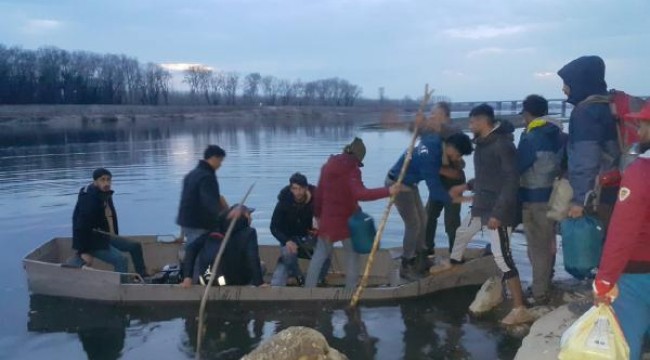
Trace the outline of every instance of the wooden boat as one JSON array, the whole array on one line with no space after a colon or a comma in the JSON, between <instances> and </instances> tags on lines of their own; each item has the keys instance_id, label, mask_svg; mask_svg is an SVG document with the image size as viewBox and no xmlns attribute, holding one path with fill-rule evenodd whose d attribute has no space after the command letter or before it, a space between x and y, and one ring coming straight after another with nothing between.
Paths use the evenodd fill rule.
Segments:
<instances>
[{"instance_id":1,"label":"wooden boat","mask_svg":"<svg viewBox=\"0 0 650 360\"><path fill-rule=\"evenodd\" d=\"M34 294L94 300L123 304L143 302L199 302L206 288L198 284L187 289L175 284L147 284L124 281L124 276L111 270L110 266L97 260L92 268L74 268L63 265L72 254L71 238L54 238L28 254L22 262L27 274L29 290ZM412 282L404 282L398 275L399 264L397 258L401 249L381 249L377 254L368 287L363 294L362 301L384 301L422 296L446 289L470 285L480 285L489 277L499 273L492 256L483 256L484 250L469 248L465 254L467 260L464 265ZM279 287L229 286L213 287L209 294L209 301L241 302L250 301L260 302L279 301L349 301L353 292L343 289L344 275L341 268L345 258L341 248L335 248L331 269L327 279L328 287L306 288L293 286ZM166 264L179 264L178 255L183 244L166 241L162 236L131 236L127 238L142 243L146 265L153 270L160 269ZM269 280L279 255L279 246L260 245L260 258L269 267L265 275ZM361 267L365 266L366 256L362 256ZM440 254L447 253L446 249L440 249ZM300 265L306 267L306 261Z\"/></svg>"}]
</instances>

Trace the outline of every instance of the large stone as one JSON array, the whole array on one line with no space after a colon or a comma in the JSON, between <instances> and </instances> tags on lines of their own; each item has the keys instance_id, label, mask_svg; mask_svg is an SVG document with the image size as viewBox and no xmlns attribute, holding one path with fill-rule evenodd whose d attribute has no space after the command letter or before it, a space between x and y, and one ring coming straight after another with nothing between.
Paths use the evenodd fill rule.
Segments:
<instances>
[{"instance_id":1,"label":"large stone","mask_svg":"<svg viewBox=\"0 0 650 360\"><path fill-rule=\"evenodd\" d=\"M336 349L330 348L324 336L316 330L305 327L295 326L297 327L290 327L278 333L263 343L250 353L242 358L242 360L347 360L346 356L338 352Z\"/></svg>"},{"instance_id":2,"label":"large stone","mask_svg":"<svg viewBox=\"0 0 650 360\"><path fill-rule=\"evenodd\" d=\"M500 278L495 276L490 278L483 284L469 308L470 312L475 315L479 315L491 310L502 302L503 302L503 286Z\"/></svg>"},{"instance_id":3,"label":"large stone","mask_svg":"<svg viewBox=\"0 0 650 360\"><path fill-rule=\"evenodd\" d=\"M583 301L562 306L543 316L536 321L531 328L529 334L524 339L521 346L516 355L515 360L534 360L557 359L560 349L560 339L564 331L588 309L591 305L591 301Z\"/></svg>"}]
</instances>

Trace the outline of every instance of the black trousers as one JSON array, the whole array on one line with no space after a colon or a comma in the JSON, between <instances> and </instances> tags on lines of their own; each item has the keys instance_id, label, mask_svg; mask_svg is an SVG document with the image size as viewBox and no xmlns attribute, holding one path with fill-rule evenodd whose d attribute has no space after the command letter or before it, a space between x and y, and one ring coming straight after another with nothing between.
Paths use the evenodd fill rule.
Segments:
<instances>
[{"instance_id":1,"label":"black trousers","mask_svg":"<svg viewBox=\"0 0 650 360\"><path fill-rule=\"evenodd\" d=\"M442 211L444 210L444 219L445 231L447 234L449 241L449 252L453 248L456 232L461 222L460 211L461 213L461 204L457 204L451 203L447 204L437 201L429 201L426 206L427 218L425 241L430 254L434 254L435 245L434 241L437 229L438 220ZM451 179L440 177L443 184L447 190L454 186L464 184L465 182L464 176L462 179Z\"/></svg>"}]
</instances>

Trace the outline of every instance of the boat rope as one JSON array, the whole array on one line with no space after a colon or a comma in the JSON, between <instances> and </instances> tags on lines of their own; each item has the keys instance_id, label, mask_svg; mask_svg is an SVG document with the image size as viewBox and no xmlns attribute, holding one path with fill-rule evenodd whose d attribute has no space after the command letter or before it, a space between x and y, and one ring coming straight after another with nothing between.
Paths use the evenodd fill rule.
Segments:
<instances>
[{"instance_id":1,"label":"boat rope","mask_svg":"<svg viewBox=\"0 0 650 360\"><path fill-rule=\"evenodd\" d=\"M350 307L355 307L360 299L364 289L367 285L369 276L379 244L393 205L395 201L395 195L390 197L374 239L372 248L367 260L363 275L357 288L351 299ZM417 113L413 129L413 133L399 176L394 184L401 184L411 160L413 152L419 133L419 129L425 118L424 111L431 97L433 90L429 91L428 83L426 84L424 94Z\"/></svg>"}]
</instances>

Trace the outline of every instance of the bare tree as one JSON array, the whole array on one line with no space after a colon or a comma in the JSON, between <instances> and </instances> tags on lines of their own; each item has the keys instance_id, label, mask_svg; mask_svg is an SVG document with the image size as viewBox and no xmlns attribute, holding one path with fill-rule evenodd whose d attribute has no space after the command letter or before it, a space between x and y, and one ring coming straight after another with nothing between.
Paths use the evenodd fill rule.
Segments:
<instances>
[{"instance_id":1,"label":"bare tree","mask_svg":"<svg viewBox=\"0 0 650 360\"><path fill-rule=\"evenodd\" d=\"M272 76L265 76L262 80L262 87L264 95L266 99L266 105L275 105L278 94L278 79Z\"/></svg>"},{"instance_id":2,"label":"bare tree","mask_svg":"<svg viewBox=\"0 0 650 360\"><path fill-rule=\"evenodd\" d=\"M236 72L229 72L223 75L225 76L224 80L224 95L226 99L226 103L232 105L236 105L236 99L237 91L239 83L239 74Z\"/></svg>"},{"instance_id":3,"label":"bare tree","mask_svg":"<svg viewBox=\"0 0 650 360\"><path fill-rule=\"evenodd\" d=\"M250 104L254 104L257 103L258 94L260 85L262 78L259 73L250 73L244 78L243 85L243 93L244 101Z\"/></svg>"}]
</instances>

